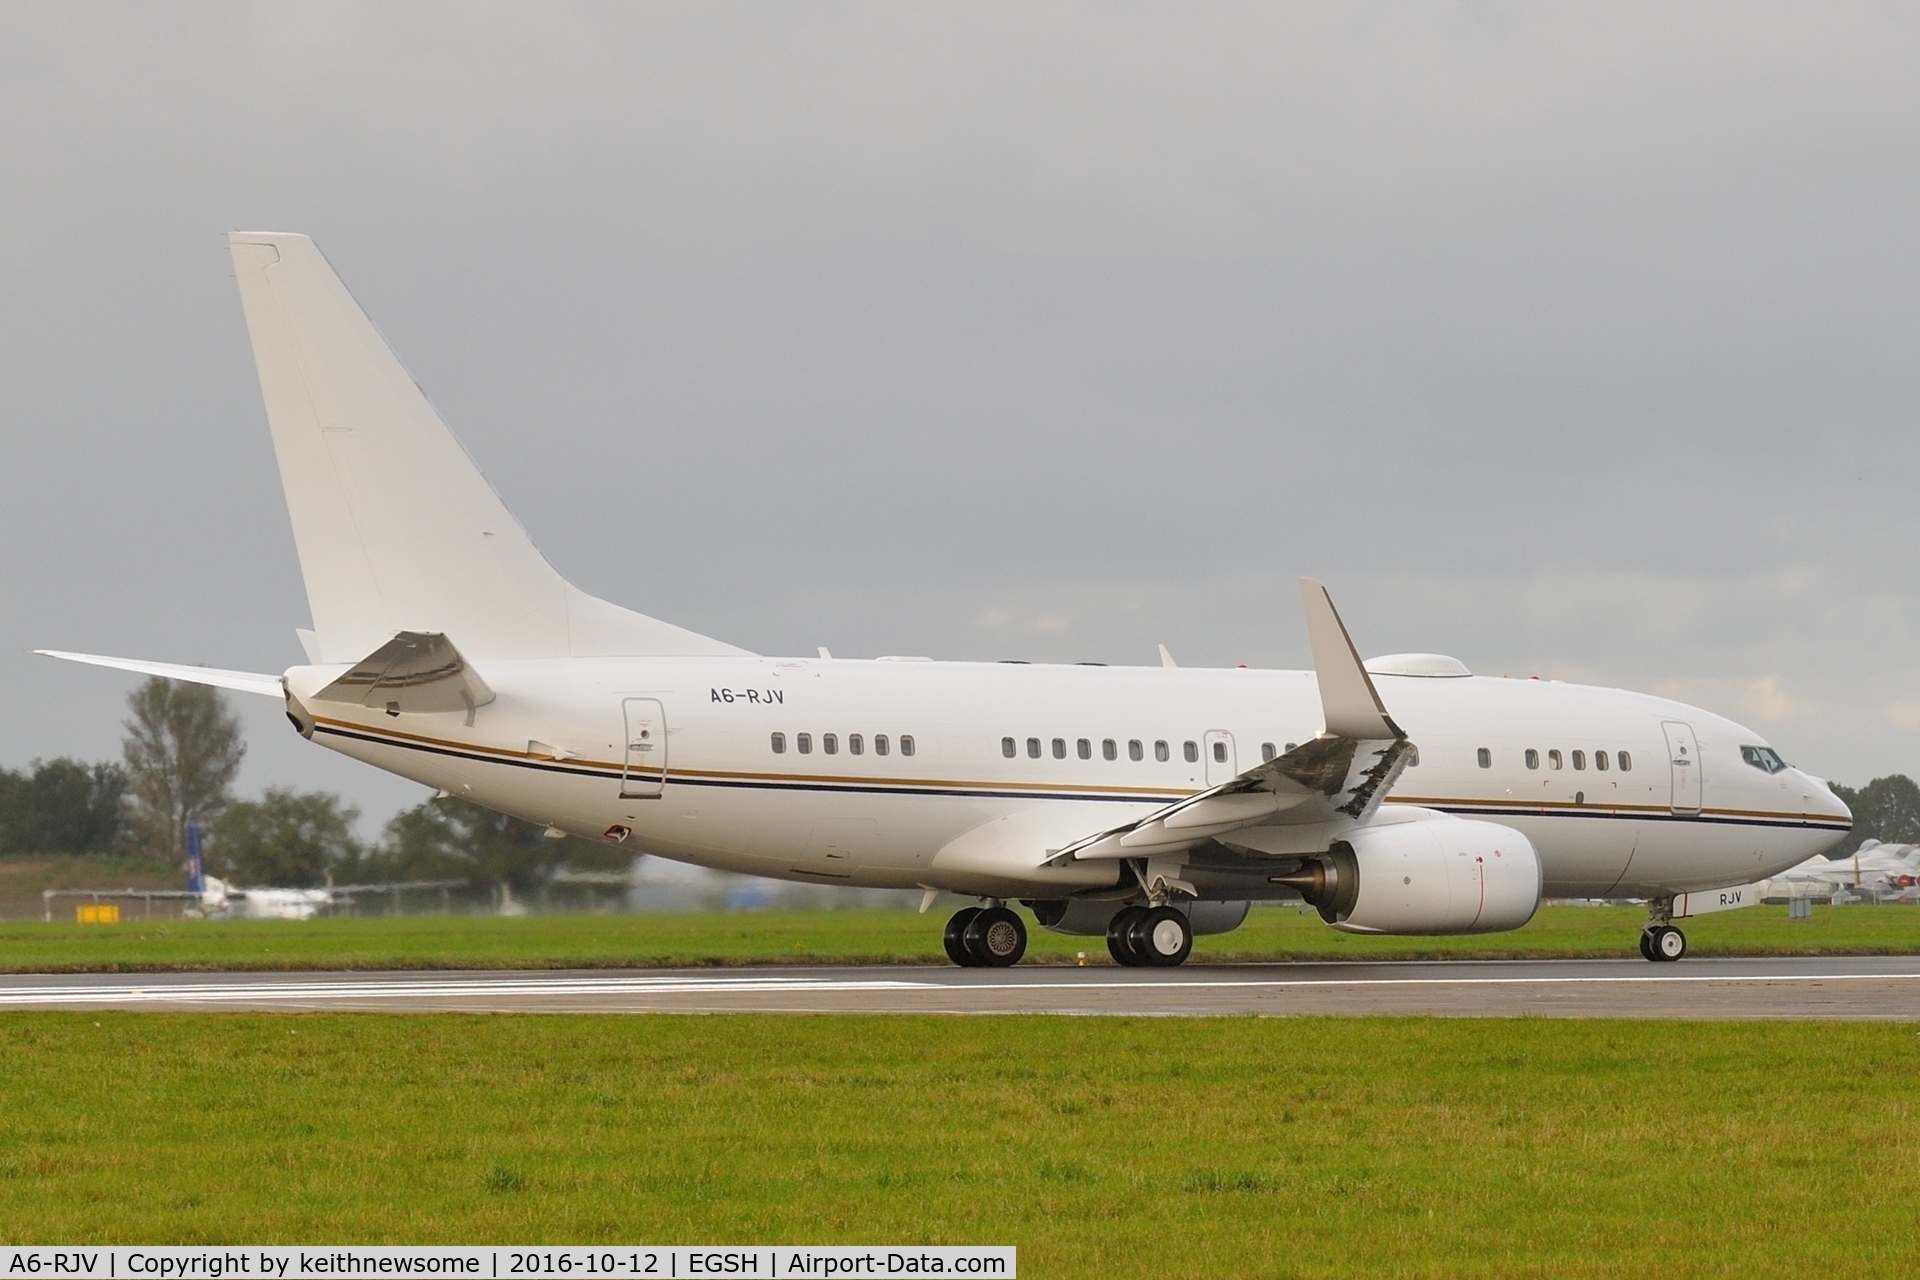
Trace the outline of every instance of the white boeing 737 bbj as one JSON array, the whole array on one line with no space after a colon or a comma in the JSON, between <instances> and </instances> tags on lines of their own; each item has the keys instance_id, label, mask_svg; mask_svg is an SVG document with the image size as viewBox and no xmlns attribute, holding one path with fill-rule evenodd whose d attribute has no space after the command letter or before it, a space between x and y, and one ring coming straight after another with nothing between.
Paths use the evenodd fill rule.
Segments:
<instances>
[{"instance_id":1,"label":"white boeing 737 bbj","mask_svg":"<svg viewBox=\"0 0 1920 1280\"><path fill-rule=\"evenodd\" d=\"M1651 909L1641 948L1648 959L1679 959L1686 940L1672 924L1675 896L1760 881L1832 846L1850 827L1850 813L1822 781L1785 764L1759 735L1718 715L1659 697L1555 682L1477 678L1453 658L1411 653L1362 663L1322 586L1301 582L1314 672L1123 667L763 657L582 594L541 557L308 237L236 232L229 241L313 618L299 636L310 661L276 676L60 652L57 656L281 698L302 736L396 774L555 829L713 868L799 880L951 892L981 899L948 922L947 951L961 965L1012 965L1027 946L1018 899L1048 928L1105 937L1122 965L1178 965L1197 934L1237 927L1251 900L1305 900L1333 927L1354 932L1452 935L1524 925L1543 896L1647 898Z\"/></svg>"}]
</instances>

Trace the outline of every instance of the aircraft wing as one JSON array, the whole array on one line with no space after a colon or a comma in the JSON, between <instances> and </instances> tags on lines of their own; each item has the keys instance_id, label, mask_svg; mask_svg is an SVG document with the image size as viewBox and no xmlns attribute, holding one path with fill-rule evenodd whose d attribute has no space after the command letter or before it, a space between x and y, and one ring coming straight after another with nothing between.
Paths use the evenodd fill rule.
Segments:
<instances>
[{"instance_id":1,"label":"aircraft wing","mask_svg":"<svg viewBox=\"0 0 1920 1280\"><path fill-rule=\"evenodd\" d=\"M1371 817L1407 763L1414 749L1384 707L1322 583L1302 578L1300 585L1327 729L1319 737L1224 783L1057 850L1049 861L1155 856L1191 847L1225 833L1254 825L1302 825L1344 820L1359 824Z\"/></svg>"},{"instance_id":2,"label":"aircraft wing","mask_svg":"<svg viewBox=\"0 0 1920 1280\"><path fill-rule=\"evenodd\" d=\"M35 654L166 678L277 697L284 697L283 680L280 676L60 651L36 650Z\"/></svg>"}]
</instances>

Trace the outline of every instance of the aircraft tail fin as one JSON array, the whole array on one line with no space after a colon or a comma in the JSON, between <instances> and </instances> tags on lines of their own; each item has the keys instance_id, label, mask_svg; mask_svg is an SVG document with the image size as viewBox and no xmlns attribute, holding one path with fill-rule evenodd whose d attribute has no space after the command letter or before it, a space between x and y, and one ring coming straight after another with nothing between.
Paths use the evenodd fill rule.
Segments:
<instances>
[{"instance_id":1,"label":"aircraft tail fin","mask_svg":"<svg viewBox=\"0 0 1920 1280\"><path fill-rule=\"evenodd\" d=\"M186 829L187 853L187 891L196 894L203 894L206 889L202 852L200 823L196 822L189 822Z\"/></svg>"},{"instance_id":2,"label":"aircraft tail fin","mask_svg":"<svg viewBox=\"0 0 1920 1280\"><path fill-rule=\"evenodd\" d=\"M467 654L478 659L618 655L739 655L740 649L585 595L558 575L531 542L309 238L291 233L232 233L229 240L322 661L356 662L402 631L458 635Z\"/></svg>"}]
</instances>

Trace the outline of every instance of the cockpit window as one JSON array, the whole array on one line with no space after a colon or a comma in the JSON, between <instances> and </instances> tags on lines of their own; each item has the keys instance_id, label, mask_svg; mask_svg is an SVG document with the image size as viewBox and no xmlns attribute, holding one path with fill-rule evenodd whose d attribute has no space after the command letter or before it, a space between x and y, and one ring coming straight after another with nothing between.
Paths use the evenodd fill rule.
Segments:
<instances>
[{"instance_id":1,"label":"cockpit window","mask_svg":"<svg viewBox=\"0 0 1920 1280\"><path fill-rule=\"evenodd\" d=\"M1741 746L1742 759L1748 764L1769 774L1776 774L1788 767L1773 748L1762 746Z\"/></svg>"}]
</instances>

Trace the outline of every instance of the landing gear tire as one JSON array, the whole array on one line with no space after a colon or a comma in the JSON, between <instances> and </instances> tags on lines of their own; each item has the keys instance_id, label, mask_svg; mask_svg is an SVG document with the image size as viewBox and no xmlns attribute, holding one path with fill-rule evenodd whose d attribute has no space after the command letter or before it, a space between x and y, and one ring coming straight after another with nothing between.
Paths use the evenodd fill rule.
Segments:
<instances>
[{"instance_id":1,"label":"landing gear tire","mask_svg":"<svg viewBox=\"0 0 1920 1280\"><path fill-rule=\"evenodd\" d=\"M1646 936L1646 945L1652 960L1660 962L1678 961L1686 954L1687 946L1684 934L1677 928L1670 926L1661 926L1650 931Z\"/></svg>"},{"instance_id":2,"label":"landing gear tire","mask_svg":"<svg viewBox=\"0 0 1920 1280\"><path fill-rule=\"evenodd\" d=\"M1652 948L1652 935L1651 930L1643 930L1639 937L1639 950L1643 959L1649 961L1655 961L1657 957Z\"/></svg>"},{"instance_id":3,"label":"landing gear tire","mask_svg":"<svg viewBox=\"0 0 1920 1280\"><path fill-rule=\"evenodd\" d=\"M980 908L970 907L956 912L949 920L945 928L943 940L947 956L955 964L962 967L976 967L980 964L967 949L965 938L967 926L982 913Z\"/></svg>"},{"instance_id":4,"label":"landing gear tire","mask_svg":"<svg viewBox=\"0 0 1920 1280\"><path fill-rule=\"evenodd\" d=\"M1109 952L1115 962L1125 967L1141 967L1147 962L1135 951L1132 940L1135 923L1148 914L1145 908L1134 906L1124 908L1113 916L1108 926L1107 937Z\"/></svg>"},{"instance_id":5,"label":"landing gear tire","mask_svg":"<svg viewBox=\"0 0 1920 1280\"><path fill-rule=\"evenodd\" d=\"M1129 938L1133 952L1140 958L1139 962L1152 967L1175 967L1184 962L1191 953L1193 938L1191 925L1185 913L1169 906L1162 906L1143 913L1133 923Z\"/></svg>"},{"instance_id":6,"label":"landing gear tire","mask_svg":"<svg viewBox=\"0 0 1920 1280\"><path fill-rule=\"evenodd\" d=\"M995 907L976 912L963 929L963 946L976 967L1010 967L1023 957L1028 941L1024 923L1018 914L1006 907Z\"/></svg>"}]
</instances>

